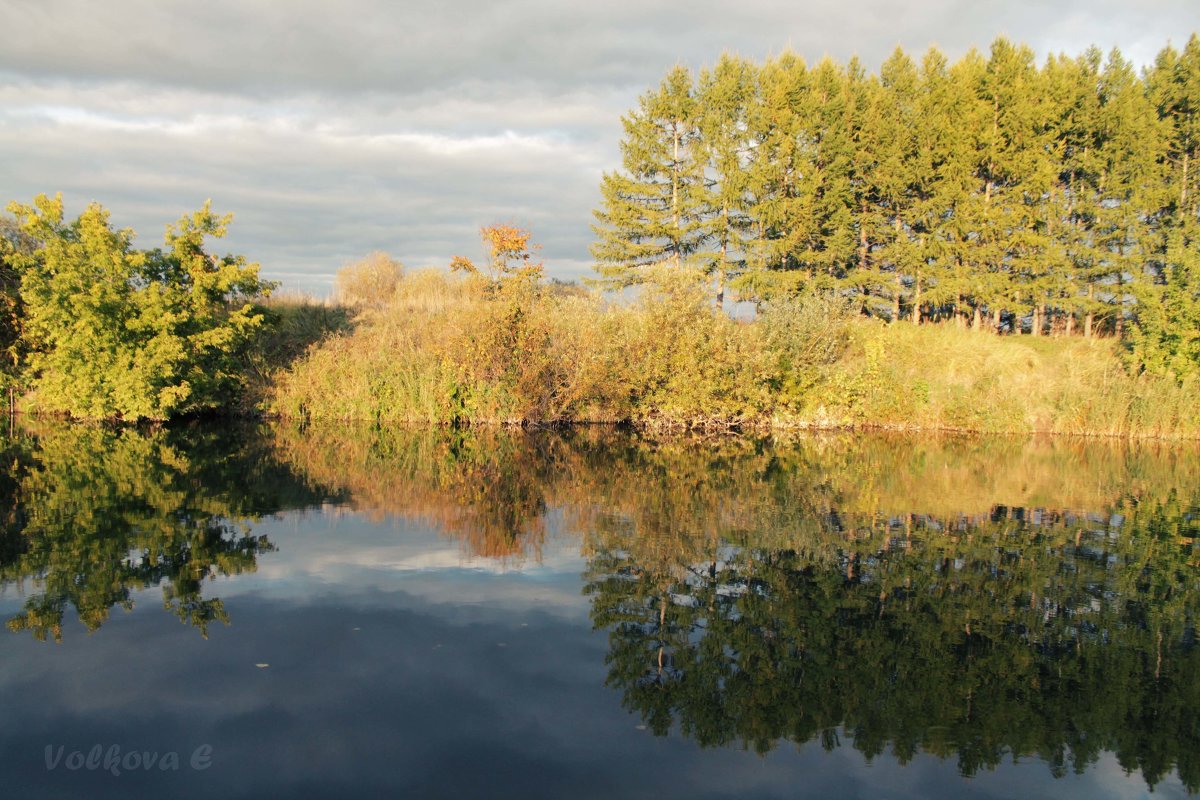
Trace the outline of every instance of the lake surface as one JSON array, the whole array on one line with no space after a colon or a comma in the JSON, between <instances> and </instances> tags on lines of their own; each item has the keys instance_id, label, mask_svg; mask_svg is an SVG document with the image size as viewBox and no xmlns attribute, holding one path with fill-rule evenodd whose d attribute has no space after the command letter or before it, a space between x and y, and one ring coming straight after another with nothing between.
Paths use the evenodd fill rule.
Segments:
<instances>
[{"instance_id":1,"label":"lake surface","mask_svg":"<svg viewBox=\"0 0 1200 800\"><path fill-rule=\"evenodd\" d=\"M1056 440L807 436L788 440L655 438L611 431L539 432L380 430L221 423L142 431L44 424L10 430L0 443L0 616L0 757L6 797L864 797L1177 797L1200 791L1200 455L1195 448Z\"/></svg>"}]
</instances>

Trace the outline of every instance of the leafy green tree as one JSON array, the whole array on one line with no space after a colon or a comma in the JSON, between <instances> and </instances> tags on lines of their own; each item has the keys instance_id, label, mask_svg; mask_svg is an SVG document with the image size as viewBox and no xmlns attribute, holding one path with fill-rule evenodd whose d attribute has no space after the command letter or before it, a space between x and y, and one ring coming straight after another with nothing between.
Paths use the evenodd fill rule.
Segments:
<instances>
[{"instance_id":1,"label":"leafy green tree","mask_svg":"<svg viewBox=\"0 0 1200 800\"><path fill-rule=\"evenodd\" d=\"M30 256L37 248L38 243L21 229L15 218L0 215L0 374L3 382L0 388L11 395L17 390L21 375L25 350L22 336L23 332L25 312L20 290L21 284L18 258Z\"/></svg>"},{"instance_id":2,"label":"leafy green tree","mask_svg":"<svg viewBox=\"0 0 1200 800\"><path fill-rule=\"evenodd\" d=\"M137 251L132 245L133 231L113 231L107 210L92 203L74 223L64 223L62 199L39 196L32 206L12 204L24 232L41 244L35 252L13 258L20 272L35 408L85 418L164 419L180 414L222 407L230 402L241 384L240 355L263 325L264 316L251 300L272 288L258 278L258 267L239 256L214 257L204 250L206 238L223 236L231 217L213 215L208 204L166 229L166 251Z\"/></svg>"}]
</instances>

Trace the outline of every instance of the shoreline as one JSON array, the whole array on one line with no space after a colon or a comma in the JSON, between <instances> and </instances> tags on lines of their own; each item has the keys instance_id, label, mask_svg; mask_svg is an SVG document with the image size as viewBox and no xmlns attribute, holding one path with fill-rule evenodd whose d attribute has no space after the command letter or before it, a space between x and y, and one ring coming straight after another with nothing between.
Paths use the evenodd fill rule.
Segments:
<instances>
[{"instance_id":1,"label":"shoreline","mask_svg":"<svg viewBox=\"0 0 1200 800\"><path fill-rule=\"evenodd\" d=\"M1050 438L1162 443L1167 444L1200 444L1200 435L1137 432L1067 431L1040 428L997 430L959 426L885 422L832 422L782 418L714 421L710 420L681 421L651 418L638 420L568 419L550 421L485 419L444 421L429 419L385 419L343 416L292 415L269 412L212 411L185 415L166 420L74 417L52 412L22 411L18 409L9 418L63 423L87 426L108 426L118 428L159 428L208 421L259 422L322 426L348 424L356 427L463 430L476 429L518 431L559 431L602 429L655 434L741 437L813 433L855 434L862 433L963 437Z\"/></svg>"},{"instance_id":2,"label":"shoreline","mask_svg":"<svg viewBox=\"0 0 1200 800\"><path fill-rule=\"evenodd\" d=\"M781 418L714 421L710 420L678 421L651 418L638 420L572 419L549 421L514 420L461 420L450 422L433 420L391 419L265 413L241 415L245 418L305 425L351 424L378 427L534 430L608 429L655 433L741 436L751 434L771 435L793 433L874 433L947 435L967 437L1047 437L1104 440L1127 440L1169 443L1180 442L1200 443L1200 435L1144 433L1140 432L1066 431L1038 428L1019 430L993 430L960 426L939 425L933 426L914 423L809 421L801 419Z\"/></svg>"}]
</instances>

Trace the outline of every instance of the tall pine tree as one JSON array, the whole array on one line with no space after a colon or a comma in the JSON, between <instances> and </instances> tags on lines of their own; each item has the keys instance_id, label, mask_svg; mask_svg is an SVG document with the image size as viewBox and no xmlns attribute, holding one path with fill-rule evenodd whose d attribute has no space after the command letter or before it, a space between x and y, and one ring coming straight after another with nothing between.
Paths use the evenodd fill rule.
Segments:
<instances>
[{"instance_id":1,"label":"tall pine tree","mask_svg":"<svg viewBox=\"0 0 1200 800\"><path fill-rule=\"evenodd\" d=\"M752 221L749 215L749 162L751 146L748 117L756 89L755 69L752 64L731 55L723 55L713 70L703 70L699 78L697 119L699 130L698 148L705 168L704 205L708 212L702 223L707 249L701 254L703 263L713 275L716 286L716 303L722 304L727 279L741 272L745 265Z\"/></svg>"},{"instance_id":2,"label":"tall pine tree","mask_svg":"<svg viewBox=\"0 0 1200 800\"><path fill-rule=\"evenodd\" d=\"M707 236L705 221L707 192L703 157L699 143L699 113L691 73L678 65L670 71L658 89L640 97L639 108L623 118L625 136L621 143L622 170L603 175L601 186L602 204L594 213L598 223L592 227L598 238L591 250L606 285L619 288L639 283L647 266L661 262L682 265L700 252Z\"/></svg>"}]
</instances>

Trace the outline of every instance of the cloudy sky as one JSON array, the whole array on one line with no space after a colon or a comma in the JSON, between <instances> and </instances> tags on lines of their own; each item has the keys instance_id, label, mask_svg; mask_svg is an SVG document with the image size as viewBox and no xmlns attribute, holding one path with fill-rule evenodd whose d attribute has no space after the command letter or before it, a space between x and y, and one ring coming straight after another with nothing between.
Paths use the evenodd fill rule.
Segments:
<instances>
[{"instance_id":1,"label":"cloudy sky","mask_svg":"<svg viewBox=\"0 0 1200 800\"><path fill-rule=\"evenodd\" d=\"M141 246L158 246L164 225L211 198L216 210L236 213L231 236L218 250L244 253L287 286L324 295L338 266L371 250L384 249L412 267L445 265L453 254L480 257L478 227L498 221L532 228L552 275L573 278L589 273L590 211L597 204L600 174L619 165L620 116L676 62L701 68L726 50L757 59L790 48L810 60L858 55L873 69L897 44L917 53L935 44L953 58L1002 34L1046 52L1118 47L1136 63L1147 64L1168 40L1180 46L1200 23L1194 0L920 0L903 4L878 0L760 0L687 2L538 0L445 2L211 0L188 4L159 0L0 0L0 200L30 200L36 193L61 191L73 214L93 199L110 208L115 225L137 229Z\"/></svg>"}]
</instances>

